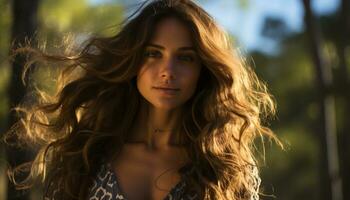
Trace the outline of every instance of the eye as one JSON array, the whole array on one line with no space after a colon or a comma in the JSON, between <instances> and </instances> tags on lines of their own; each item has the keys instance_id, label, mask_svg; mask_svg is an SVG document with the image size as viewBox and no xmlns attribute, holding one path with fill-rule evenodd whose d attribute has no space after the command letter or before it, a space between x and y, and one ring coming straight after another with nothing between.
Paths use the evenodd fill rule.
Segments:
<instances>
[{"instance_id":1,"label":"eye","mask_svg":"<svg viewBox=\"0 0 350 200\"><path fill-rule=\"evenodd\" d=\"M155 50L147 50L144 55L145 57L156 58L161 57L161 53L159 51Z\"/></svg>"},{"instance_id":2,"label":"eye","mask_svg":"<svg viewBox=\"0 0 350 200\"><path fill-rule=\"evenodd\" d=\"M179 55L178 58L179 60L187 62L193 62L195 58L193 57L195 56L189 55Z\"/></svg>"}]
</instances>

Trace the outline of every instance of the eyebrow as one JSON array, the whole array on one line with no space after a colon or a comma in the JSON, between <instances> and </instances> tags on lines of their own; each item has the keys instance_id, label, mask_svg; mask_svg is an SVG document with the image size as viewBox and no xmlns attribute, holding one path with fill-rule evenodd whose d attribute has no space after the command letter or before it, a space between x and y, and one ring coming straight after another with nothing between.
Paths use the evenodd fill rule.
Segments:
<instances>
[{"instance_id":1,"label":"eyebrow","mask_svg":"<svg viewBox=\"0 0 350 200\"><path fill-rule=\"evenodd\" d=\"M195 53L195 48L191 46L184 46L186 47L182 47L178 48L178 50L183 51L194 51ZM150 43L145 46L147 47L153 47L164 50L166 48L162 46L157 44Z\"/></svg>"}]
</instances>

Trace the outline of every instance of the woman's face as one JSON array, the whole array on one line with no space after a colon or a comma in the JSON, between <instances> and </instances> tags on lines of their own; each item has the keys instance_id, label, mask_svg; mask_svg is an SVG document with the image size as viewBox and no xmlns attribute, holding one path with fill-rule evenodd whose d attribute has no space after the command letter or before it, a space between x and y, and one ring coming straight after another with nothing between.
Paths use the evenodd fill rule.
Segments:
<instances>
[{"instance_id":1,"label":"woman's face","mask_svg":"<svg viewBox=\"0 0 350 200\"><path fill-rule=\"evenodd\" d=\"M192 96L196 88L198 78L199 78L201 67L200 61L193 46L190 33L185 26L181 22L174 18L168 18L159 22L159 23L156 27L153 37L147 45L144 52L144 61L137 75L137 86L140 93L150 104L156 108L164 109L168 110L180 107Z\"/></svg>"}]
</instances>

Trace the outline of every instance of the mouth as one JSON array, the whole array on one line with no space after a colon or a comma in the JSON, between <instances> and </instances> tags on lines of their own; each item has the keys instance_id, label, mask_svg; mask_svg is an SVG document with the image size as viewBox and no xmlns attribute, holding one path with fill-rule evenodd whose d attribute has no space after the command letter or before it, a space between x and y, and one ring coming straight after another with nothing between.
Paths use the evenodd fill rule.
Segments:
<instances>
[{"instance_id":1,"label":"mouth","mask_svg":"<svg viewBox=\"0 0 350 200\"><path fill-rule=\"evenodd\" d=\"M153 88L158 90L173 91L178 91L181 89L177 88L165 87L153 87Z\"/></svg>"},{"instance_id":2,"label":"mouth","mask_svg":"<svg viewBox=\"0 0 350 200\"><path fill-rule=\"evenodd\" d=\"M159 92L162 96L172 97L176 95L177 95L180 90L179 88L163 87L154 87L152 88Z\"/></svg>"}]
</instances>

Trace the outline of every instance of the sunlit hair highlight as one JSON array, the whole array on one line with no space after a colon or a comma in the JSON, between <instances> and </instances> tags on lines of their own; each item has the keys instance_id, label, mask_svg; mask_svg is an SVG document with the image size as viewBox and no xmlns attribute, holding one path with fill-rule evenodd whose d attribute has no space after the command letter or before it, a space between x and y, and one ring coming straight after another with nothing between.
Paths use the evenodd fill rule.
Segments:
<instances>
[{"instance_id":1,"label":"sunlit hair highlight","mask_svg":"<svg viewBox=\"0 0 350 200\"><path fill-rule=\"evenodd\" d=\"M266 137L278 140L271 130L261 122L275 113L275 105L266 87L242 58L234 50L227 34L217 24L210 15L192 1L188 0L157 0L144 3L131 17L127 18L116 35L109 37L93 37L76 50L60 55L52 55L43 50L27 47L16 49L15 54L30 54L30 60L27 64L27 69L33 64L49 65L58 71L57 88L51 93L37 88L35 91L36 101L19 105L16 109L20 118L8 134L9 138L14 132L23 140L32 142L40 146L36 159L31 163L25 165L31 173L21 186L26 186L33 180L39 179L46 184L45 194L50 198L59 190L61 199L85 199L94 176L102 163L116 156L125 142L139 109L141 96L137 90L135 83L137 72L143 61L144 48L160 20L171 17L178 19L187 27L191 34L194 45L203 67L194 96L186 104L186 110L182 123L181 135L178 135L179 143L184 144L195 170L187 180L192 187L185 189L189 192L196 192L200 199L254 200L259 199L260 178L254 148L254 140L258 137Z\"/></svg>"}]
</instances>

